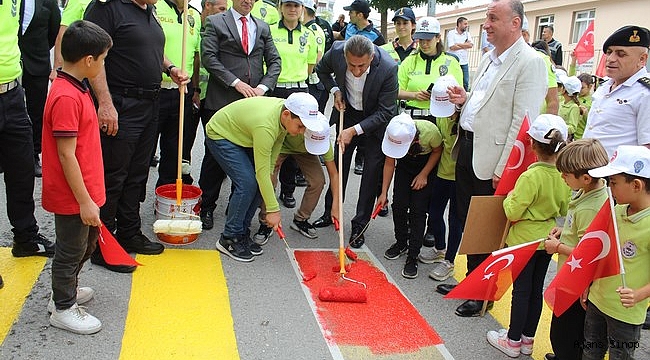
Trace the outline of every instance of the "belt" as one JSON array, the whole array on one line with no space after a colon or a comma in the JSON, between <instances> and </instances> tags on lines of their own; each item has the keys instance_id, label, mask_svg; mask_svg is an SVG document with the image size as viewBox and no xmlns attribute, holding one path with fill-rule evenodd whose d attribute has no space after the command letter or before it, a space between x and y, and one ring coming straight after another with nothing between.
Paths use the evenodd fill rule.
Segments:
<instances>
[{"instance_id":1,"label":"belt","mask_svg":"<svg viewBox=\"0 0 650 360\"><path fill-rule=\"evenodd\" d=\"M474 132L468 131L464 129L461 127L459 127L459 136L461 139L472 140L473 140L474 134Z\"/></svg>"},{"instance_id":2,"label":"belt","mask_svg":"<svg viewBox=\"0 0 650 360\"><path fill-rule=\"evenodd\" d=\"M18 86L19 84L17 80L13 80L13 81L1 84L0 85L0 94L3 94L12 90Z\"/></svg>"},{"instance_id":3,"label":"belt","mask_svg":"<svg viewBox=\"0 0 650 360\"><path fill-rule=\"evenodd\" d=\"M410 113L411 117L426 118L432 117L428 109L410 108L406 108L405 111L408 113Z\"/></svg>"},{"instance_id":4,"label":"belt","mask_svg":"<svg viewBox=\"0 0 650 360\"><path fill-rule=\"evenodd\" d=\"M110 92L117 94L130 98L154 100L158 98L160 92L160 88L153 89L133 88L112 88Z\"/></svg>"},{"instance_id":5,"label":"belt","mask_svg":"<svg viewBox=\"0 0 650 360\"><path fill-rule=\"evenodd\" d=\"M288 82L278 83L277 82L276 87L281 88L291 89L294 88L306 88L307 86L304 80L300 82Z\"/></svg>"},{"instance_id":6,"label":"belt","mask_svg":"<svg viewBox=\"0 0 650 360\"><path fill-rule=\"evenodd\" d=\"M175 82L171 81L162 81L160 87L162 89L177 89L180 87Z\"/></svg>"}]
</instances>

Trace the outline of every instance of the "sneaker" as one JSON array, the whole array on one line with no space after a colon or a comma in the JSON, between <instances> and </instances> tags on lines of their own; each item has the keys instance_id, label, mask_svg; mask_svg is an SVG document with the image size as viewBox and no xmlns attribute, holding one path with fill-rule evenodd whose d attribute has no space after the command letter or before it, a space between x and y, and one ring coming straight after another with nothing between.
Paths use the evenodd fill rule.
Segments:
<instances>
[{"instance_id":1,"label":"sneaker","mask_svg":"<svg viewBox=\"0 0 650 360\"><path fill-rule=\"evenodd\" d=\"M202 229L206 230L210 230L214 227L214 223L213 210L209 210L203 211L203 209L200 213L200 217L202 224Z\"/></svg>"},{"instance_id":2,"label":"sneaker","mask_svg":"<svg viewBox=\"0 0 650 360\"><path fill-rule=\"evenodd\" d=\"M54 256L55 248L54 243L51 242L39 233L30 241L25 243L20 243L14 242L12 249L12 255L15 257L20 257L39 256L52 257Z\"/></svg>"},{"instance_id":3,"label":"sneaker","mask_svg":"<svg viewBox=\"0 0 650 360\"><path fill-rule=\"evenodd\" d=\"M534 341L534 337L528 337L522 334L521 337L521 351L520 349L521 354L526 355L531 355L533 351Z\"/></svg>"},{"instance_id":4,"label":"sneaker","mask_svg":"<svg viewBox=\"0 0 650 360\"><path fill-rule=\"evenodd\" d=\"M261 246L253 241L254 240L250 237L250 233L248 233L246 237L247 243L248 248L252 255L254 256L258 256L263 254L263 250Z\"/></svg>"},{"instance_id":5,"label":"sneaker","mask_svg":"<svg viewBox=\"0 0 650 360\"><path fill-rule=\"evenodd\" d=\"M408 255L406 262L402 271L402 276L409 279L413 279L417 277L418 273L417 268L418 270L418 265L417 258L409 256Z\"/></svg>"},{"instance_id":6,"label":"sneaker","mask_svg":"<svg viewBox=\"0 0 650 360\"><path fill-rule=\"evenodd\" d=\"M434 247L425 247L423 246L418 257L419 261L423 263L430 264L440 262L444 259L446 252L445 250L439 250Z\"/></svg>"},{"instance_id":7,"label":"sneaker","mask_svg":"<svg viewBox=\"0 0 650 360\"><path fill-rule=\"evenodd\" d=\"M92 264L104 267L105 268L110 271L121 273L132 273L137 269L137 265L112 265L107 263L103 257L100 250L98 249L92 253L90 260Z\"/></svg>"},{"instance_id":8,"label":"sneaker","mask_svg":"<svg viewBox=\"0 0 650 360\"><path fill-rule=\"evenodd\" d=\"M101 322L95 317L87 313L86 312L84 307L80 307L76 303L71 307L64 310L55 310L50 316L49 322L53 326L62 329L70 331L74 333L87 335L95 333L101 330L102 326Z\"/></svg>"},{"instance_id":9,"label":"sneaker","mask_svg":"<svg viewBox=\"0 0 650 360\"><path fill-rule=\"evenodd\" d=\"M435 280L439 281L443 281L451 277L454 273L454 264L453 264L447 260L444 260L435 264L432 270L429 274L429 277Z\"/></svg>"},{"instance_id":10,"label":"sneaker","mask_svg":"<svg viewBox=\"0 0 650 360\"><path fill-rule=\"evenodd\" d=\"M78 287L77 289L76 304L83 304L89 302L93 297L95 292L92 288L88 287ZM52 294L48 303L47 308L48 313L52 313L56 310L55 303L53 299Z\"/></svg>"},{"instance_id":11,"label":"sneaker","mask_svg":"<svg viewBox=\"0 0 650 360\"><path fill-rule=\"evenodd\" d=\"M389 213L389 210L387 205L385 205L385 206L381 208L382 209L378 212L378 216L383 217L387 217Z\"/></svg>"},{"instance_id":12,"label":"sneaker","mask_svg":"<svg viewBox=\"0 0 650 360\"><path fill-rule=\"evenodd\" d=\"M310 224L307 220L304 220L300 221L296 219L295 218L290 226L290 228L299 232L303 235L308 238L313 239L317 238L318 236L316 232L315 227Z\"/></svg>"},{"instance_id":13,"label":"sneaker","mask_svg":"<svg viewBox=\"0 0 650 360\"><path fill-rule=\"evenodd\" d=\"M139 233L127 240L120 242L126 252L132 252L140 254L149 255L154 255L161 254L164 250L164 246L157 242L153 242L147 238L143 233Z\"/></svg>"},{"instance_id":14,"label":"sneaker","mask_svg":"<svg viewBox=\"0 0 650 360\"><path fill-rule=\"evenodd\" d=\"M404 245L403 246L396 242L392 245L385 251L384 256L386 259L393 260L398 258L407 251L407 247L408 246Z\"/></svg>"},{"instance_id":15,"label":"sneaker","mask_svg":"<svg viewBox=\"0 0 650 360\"><path fill-rule=\"evenodd\" d=\"M515 358L519 356L521 352L521 341L514 341L508 338L506 329L501 329L498 331L487 331L487 340L492 346L501 351L505 354L510 357Z\"/></svg>"},{"instance_id":16,"label":"sneaker","mask_svg":"<svg viewBox=\"0 0 650 360\"><path fill-rule=\"evenodd\" d=\"M246 239L227 238L222 234L219 240L217 241L216 246L217 249L224 254L237 261L246 262L254 261L254 257L246 243Z\"/></svg>"},{"instance_id":17,"label":"sneaker","mask_svg":"<svg viewBox=\"0 0 650 360\"><path fill-rule=\"evenodd\" d=\"M254 235L253 239L255 243L261 245L265 245L273 234L273 229L269 227L264 224L260 224L260 226L258 230Z\"/></svg>"}]
</instances>

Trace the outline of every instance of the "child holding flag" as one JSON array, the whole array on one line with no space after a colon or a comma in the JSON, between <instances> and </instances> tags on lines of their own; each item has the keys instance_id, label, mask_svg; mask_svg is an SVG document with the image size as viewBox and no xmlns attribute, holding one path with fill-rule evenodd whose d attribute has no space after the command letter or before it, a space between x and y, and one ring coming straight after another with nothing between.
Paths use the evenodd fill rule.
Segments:
<instances>
[{"instance_id":1,"label":"child holding flag","mask_svg":"<svg viewBox=\"0 0 650 360\"><path fill-rule=\"evenodd\" d=\"M566 219L563 227L554 227L544 244L545 248L548 254L558 253L558 272L565 262L608 197L604 180L589 175L588 170L607 165L608 159L606 151L597 139L580 139L569 144L559 152L556 163L556 168L560 171L565 182L572 190L577 190L569 202ZM550 332L550 339L556 360L567 359L580 359L582 354L583 333L585 312L578 299L561 315L552 317Z\"/></svg>"},{"instance_id":2,"label":"child holding flag","mask_svg":"<svg viewBox=\"0 0 650 360\"><path fill-rule=\"evenodd\" d=\"M507 246L513 246L541 238L545 238L554 226L557 218L566 214L570 191L563 181L555 166L555 161L559 150L564 146L568 136L567 126L563 119L556 115L542 114L534 120L528 132L531 137L532 147L539 161L531 165L518 179L513 190L508 194L503 204L506 216L512 223L506 238ZM486 338L490 344L510 357L517 357L521 354L531 355L534 337L542 310L542 292L544 281L551 256L542 249L536 251L514 282L513 287L509 330L489 331Z\"/></svg>"},{"instance_id":3,"label":"child holding flag","mask_svg":"<svg viewBox=\"0 0 650 360\"><path fill-rule=\"evenodd\" d=\"M619 263L625 270L623 280L617 275L599 278L593 281L589 291L584 327L585 341L582 360L603 359L609 347L609 360L633 359L635 350L639 343L641 328L645 318L650 296L650 272L648 268L650 261L650 149L643 146L624 146L618 147L610 164L590 171L589 175L596 177L608 177L613 196L617 203L614 211L617 224L620 250ZM604 248L598 258L608 256ZM610 252L617 250L611 247Z\"/></svg>"}]
</instances>

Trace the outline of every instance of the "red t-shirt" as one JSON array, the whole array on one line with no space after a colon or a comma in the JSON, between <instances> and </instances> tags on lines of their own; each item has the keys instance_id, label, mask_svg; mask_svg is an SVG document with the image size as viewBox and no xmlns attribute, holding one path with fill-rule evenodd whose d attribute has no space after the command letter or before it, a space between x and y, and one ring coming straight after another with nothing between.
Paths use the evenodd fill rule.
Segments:
<instances>
[{"instance_id":1,"label":"red t-shirt","mask_svg":"<svg viewBox=\"0 0 650 360\"><path fill-rule=\"evenodd\" d=\"M59 71L57 77L52 84L45 106L43 120L42 147L42 205L45 210L62 215L72 215L80 213L79 205L66 179L60 162L55 138L60 137L76 137L77 142L75 154L80 167L84 183L90 196L98 206L102 206L106 201L104 178L104 172L100 139L100 132L95 107L88 88L85 82L80 82L69 74Z\"/></svg>"}]
</instances>

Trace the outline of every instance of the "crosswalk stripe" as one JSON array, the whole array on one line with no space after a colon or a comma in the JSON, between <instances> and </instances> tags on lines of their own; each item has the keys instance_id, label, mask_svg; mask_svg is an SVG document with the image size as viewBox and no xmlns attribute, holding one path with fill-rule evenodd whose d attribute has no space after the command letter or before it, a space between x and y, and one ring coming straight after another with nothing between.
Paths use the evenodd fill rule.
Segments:
<instances>
[{"instance_id":1,"label":"crosswalk stripe","mask_svg":"<svg viewBox=\"0 0 650 360\"><path fill-rule=\"evenodd\" d=\"M120 356L121 359L139 359L143 358L158 359L239 359L226 282L218 252L210 250L167 249L162 256L137 256L137 261L143 264L133 275L131 294Z\"/></svg>"}]
</instances>

